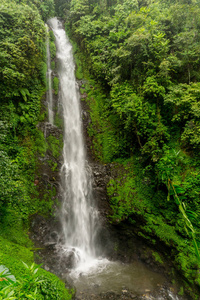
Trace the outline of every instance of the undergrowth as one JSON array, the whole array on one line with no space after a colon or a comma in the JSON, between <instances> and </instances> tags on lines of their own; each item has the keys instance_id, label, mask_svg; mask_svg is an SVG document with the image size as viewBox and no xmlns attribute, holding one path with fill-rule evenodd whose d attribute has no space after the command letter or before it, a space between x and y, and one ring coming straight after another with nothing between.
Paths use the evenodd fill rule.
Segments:
<instances>
[{"instance_id":1,"label":"undergrowth","mask_svg":"<svg viewBox=\"0 0 200 300\"><path fill-rule=\"evenodd\" d=\"M147 242L155 247L160 243L166 247L165 259L170 261L175 268L183 277L185 289L195 300L199 289L200 277L198 271L200 264L198 257L198 253L194 246L194 240L200 247L200 224L199 219L200 213L199 209L200 205L199 191L199 164L196 156L191 156L185 149L180 147L178 140L180 137L177 130L175 136L164 146L159 160L156 154L152 162L147 154L134 145L126 134L119 118L112 110L111 103L111 97L108 89L88 75L91 69L90 60L86 58L76 45L74 51L79 60L82 64L81 70L84 70L81 78L83 81L81 88L81 92L87 94L87 98L81 99L88 103L91 122L88 127L88 133L92 140L92 150L96 158L104 164L109 163L111 167L112 178L109 183L107 189L110 200L110 205L112 209L112 213L109 217L109 221L114 224L127 223L133 225L133 234L139 236ZM168 180L170 180L179 198L178 202L173 189L169 190ZM195 239L192 235L192 229L195 233ZM163 264L158 257L157 262ZM188 224L192 224L191 231ZM171 277L174 277L172 269ZM77 67L80 68L80 62Z\"/></svg>"}]
</instances>

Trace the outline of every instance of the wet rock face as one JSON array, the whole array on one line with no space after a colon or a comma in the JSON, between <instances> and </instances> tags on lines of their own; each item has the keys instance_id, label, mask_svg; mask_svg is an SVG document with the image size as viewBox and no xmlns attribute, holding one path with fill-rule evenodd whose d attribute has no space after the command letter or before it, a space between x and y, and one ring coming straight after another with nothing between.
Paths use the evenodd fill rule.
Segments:
<instances>
[{"instance_id":1,"label":"wet rock face","mask_svg":"<svg viewBox=\"0 0 200 300\"><path fill-rule=\"evenodd\" d=\"M46 122L41 122L38 126L39 129L43 132L45 137L47 138L51 135L58 139L59 139L60 135L62 134L62 130L60 129L56 126L50 123Z\"/></svg>"},{"instance_id":2,"label":"wet rock face","mask_svg":"<svg viewBox=\"0 0 200 300\"><path fill-rule=\"evenodd\" d=\"M105 218L111 213L111 210L109 204L109 199L107 193L107 184L111 178L110 175L110 166L108 165L103 165L92 163L91 165L93 173L93 193L94 201L96 201L101 216Z\"/></svg>"},{"instance_id":3,"label":"wet rock face","mask_svg":"<svg viewBox=\"0 0 200 300\"><path fill-rule=\"evenodd\" d=\"M85 151L87 156L87 160L90 162L95 162L95 158L91 150L92 148L92 140L90 136L88 134L87 130L91 122L88 106L87 107L86 101L83 101L84 98L88 96L87 95L83 95L85 94L81 95L81 100L82 98L80 105L81 103L81 114L83 126L82 127L84 140L85 142Z\"/></svg>"},{"instance_id":4,"label":"wet rock face","mask_svg":"<svg viewBox=\"0 0 200 300\"><path fill-rule=\"evenodd\" d=\"M61 168L62 162L62 158L61 154L59 159L53 156L51 151L48 148L44 156L39 156L38 159L38 168L36 177L34 182L38 187L39 196L41 199L49 188L51 191L54 186L56 190L55 200L59 192L60 179L59 172L60 167ZM38 125L38 127L43 133L46 140L49 136L53 136L57 139L59 139L62 134L62 130L51 124L47 122L43 122ZM49 162L53 162L51 163L57 164L57 168L54 170L49 163Z\"/></svg>"},{"instance_id":5,"label":"wet rock face","mask_svg":"<svg viewBox=\"0 0 200 300\"><path fill-rule=\"evenodd\" d=\"M83 131L85 140L87 157L90 166L92 170L93 178L92 184L93 188L93 198L98 207L101 226L98 241L100 247L105 249L103 254L111 260L118 260L127 263L141 259L155 270L164 273L163 269L155 265L150 250L148 256L148 247L140 240L132 234L131 229L128 232L127 228L120 225L110 225L108 216L112 213L109 203L109 198L107 194L107 185L111 178L115 178L115 173L118 168L113 168L110 164L104 165L96 162L91 150L91 146L92 142L87 133L87 128L91 122L90 119L87 106L85 101L81 101L83 124ZM54 208L54 217L48 219L38 215L33 216L31 220L31 232L30 236L38 249L36 259L36 263L43 263L43 268L54 273L65 281L69 287L70 280L69 275L70 269L74 267L75 260L73 250L67 255L60 255L60 250L57 245L62 244L62 228L56 206ZM160 287L155 293L150 295L148 291L142 296L136 295L124 288L121 293L109 292L96 295L86 292L77 294L75 300L93 300L107 299L118 300L122 299L127 300L133 299L137 300L152 299L161 299L165 300L172 299L167 291L167 287ZM47 162L50 159L55 160L47 150L46 157L40 158L39 176L35 179L41 198L46 189L55 187L57 193L54 197L60 200L59 189L60 180L59 171L52 171ZM63 132L55 126L48 123L41 123L40 127L47 138L51 135L58 139ZM62 163L62 156L56 161L58 165L58 170L60 170Z\"/></svg>"},{"instance_id":6,"label":"wet rock face","mask_svg":"<svg viewBox=\"0 0 200 300\"><path fill-rule=\"evenodd\" d=\"M31 224L31 232L30 237L34 242L37 249L37 255L35 259L38 264L42 263L45 270L50 271L60 277L67 277L63 275L68 273L70 269L74 267L74 256L72 251L71 255L67 255L67 256L59 254L60 249L57 247L58 243L62 243L62 237L61 224L56 218L46 219L41 216L37 215L32 217Z\"/></svg>"}]
</instances>

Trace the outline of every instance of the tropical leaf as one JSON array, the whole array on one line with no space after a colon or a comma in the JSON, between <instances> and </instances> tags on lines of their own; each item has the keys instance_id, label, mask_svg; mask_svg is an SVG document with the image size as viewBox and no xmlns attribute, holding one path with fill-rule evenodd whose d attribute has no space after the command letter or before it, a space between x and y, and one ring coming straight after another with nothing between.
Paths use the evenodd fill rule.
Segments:
<instances>
[{"instance_id":1,"label":"tropical leaf","mask_svg":"<svg viewBox=\"0 0 200 300\"><path fill-rule=\"evenodd\" d=\"M16 280L15 276L11 274L8 268L3 265L0 265L0 288L6 287L7 286L11 284L16 282Z\"/></svg>"}]
</instances>

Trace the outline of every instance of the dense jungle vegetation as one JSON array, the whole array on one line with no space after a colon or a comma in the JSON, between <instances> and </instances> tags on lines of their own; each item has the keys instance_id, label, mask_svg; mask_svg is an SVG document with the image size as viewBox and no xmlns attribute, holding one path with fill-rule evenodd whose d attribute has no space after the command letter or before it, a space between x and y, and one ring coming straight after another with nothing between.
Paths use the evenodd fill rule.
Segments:
<instances>
[{"instance_id":1,"label":"dense jungle vegetation","mask_svg":"<svg viewBox=\"0 0 200 300\"><path fill-rule=\"evenodd\" d=\"M112 211L110 221L117 224L132 223L133 233L142 237L156 249L164 243L166 251L164 255L185 278L184 288L196 299L195 292L199 293L200 278L199 274L200 258L199 252L200 240L200 165L199 157L200 143L200 39L200 5L198 1L182 0L73 0L69 1L57 0L55 4L58 13L66 22L66 27L72 39L76 44L74 50L78 68L76 77L87 79L82 86L81 92L87 94L87 102L90 108L91 123L88 131L93 140L93 151L98 159L104 163L111 163L112 168L117 169L118 177L111 180L108 186Z\"/></svg>"},{"instance_id":2,"label":"dense jungle vegetation","mask_svg":"<svg viewBox=\"0 0 200 300\"><path fill-rule=\"evenodd\" d=\"M2 0L0 6L0 102L1 106L0 113L0 299L71 299L71 296L63 283L56 276L37 267L33 262L33 244L28 237L29 217L36 213L48 216L52 210L52 191L47 189L46 194L41 200L34 182L37 171L38 157L43 157L49 144L45 141L43 134L37 127L38 122L44 120L45 114L41 114L42 110L41 100L45 93L46 89L46 30L44 21L55 13L53 0L40 1L36 0Z\"/></svg>"},{"instance_id":3,"label":"dense jungle vegetation","mask_svg":"<svg viewBox=\"0 0 200 300\"><path fill-rule=\"evenodd\" d=\"M55 0L55 7L53 0L2 0L0 6L0 205L0 277L8 279L11 285L2 290L8 281L0 281L0 299L10 298L15 299L70 299L71 297L57 277L39 268L33 264L32 244L28 237L29 217L35 213L50 215L52 207L52 191L48 189L44 199L40 198L34 182L38 164L37 158L44 155L48 146L41 131L37 127L38 122L45 119L45 114L41 114L41 100L46 90L46 30L43 22L56 13L65 20L68 33L76 44L74 48L77 65L77 77L84 81L80 92L88 94L86 100L89 106L91 122L88 131L93 141L93 151L98 160L106 164L109 163L118 175L109 182L108 191L112 213L109 220L115 224L131 224L132 233L143 238L157 250L162 243L166 250L163 254L184 277L184 288L194 299L198 299L200 292L200 277L199 273L200 261L200 164L199 160L200 136L200 69L200 5L198 1L190 0Z\"/></svg>"}]
</instances>

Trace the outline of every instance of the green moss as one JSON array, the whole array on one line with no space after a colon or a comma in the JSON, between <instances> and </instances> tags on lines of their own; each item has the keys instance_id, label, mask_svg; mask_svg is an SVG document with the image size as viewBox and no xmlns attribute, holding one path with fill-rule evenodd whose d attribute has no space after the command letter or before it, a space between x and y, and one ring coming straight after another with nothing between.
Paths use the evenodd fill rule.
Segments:
<instances>
[{"instance_id":1,"label":"green moss","mask_svg":"<svg viewBox=\"0 0 200 300\"><path fill-rule=\"evenodd\" d=\"M76 57L75 61L76 65L76 69L75 74L76 74L76 78L79 80L83 79L83 74L82 70L81 65L78 59Z\"/></svg>"},{"instance_id":2,"label":"green moss","mask_svg":"<svg viewBox=\"0 0 200 300\"><path fill-rule=\"evenodd\" d=\"M47 144L46 140L42 131L38 130L35 133L35 149L38 153L40 156L44 157L47 150L48 145Z\"/></svg>"},{"instance_id":3,"label":"green moss","mask_svg":"<svg viewBox=\"0 0 200 300\"><path fill-rule=\"evenodd\" d=\"M73 51L73 55L75 62L76 67L75 71L75 75L78 80L80 80L84 78L86 78L85 73L88 71L84 70L83 63L83 62L80 58L81 54L78 47L77 43L72 39L70 39L70 41L72 45ZM65 24L66 30L69 34L69 28L67 28L67 24ZM70 37L70 34L69 35Z\"/></svg>"},{"instance_id":4,"label":"green moss","mask_svg":"<svg viewBox=\"0 0 200 300\"><path fill-rule=\"evenodd\" d=\"M39 117L39 122L42 122L46 120L44 119L46 119L48 114L46 110L42 112L41 113Z\"/></svg>"},{"instance_id":5,"label":"green moss","mask_svg":"<svg viewBox=\"0 0 200 300\"><path fill-rule=\"evenodd\" d=\"M48 146L49 150L52 152L53 158L54 156L57 160L61 154L62 148L63 148L63 144L62 135L60 135L58 139L52 135L51 135L47 138Z\"/></svg>"},{"instance_id":6,"label":"green moss","mask_svg":"<svg viewBox=\"0 0 200 300\"><path fill-rule=\"evenodd\" d=\"M160 263L158 264L163 264L164 263L159 253L154 251L152 254L156 262Z\"/></svg>"},{"instance_id":7,"label":"green moss","mask_svg":"<svg viewBox=\"0 0 200 300\"><path fill-rule=\"evenodd\" d=\"M47 66L46 62L41 62L40 65L40 75L43 83L46 84L46 78Z\"/></svg>"},{"instance_id":8,"label":"green moss","mask_svg":"<svg viewBox=\"0 0 200 300\"><path fill-rule=\"evenodd\" d=\"M54 70L55 70L55 61L52 61L51 64L51 69Z\"/></svg>"},{"instance_id":9,"label":"green moss","mask_svg":"<svg viewBox=\"0 0 200 300\"><path fill-rule=\"evenodd\" d=\"M53 171L58 171L58 167L57 169L58 165L57 163L52 161L53 160L48 160L48 163L51 168L52 171L55 172Z\"/></svg>"},{"instance_id":10,"label":"green moss","mask_svg":"<svg viewBox=\"0 0 200 300\"><path fill-rule=\"evenodd\" d=\"M50 43L50 47L51 59L53 60L56 56L56 47L54 42L52 40Z\"/></svg>"},{"instance_id":11,"label":"green moss","mask_svg":"<svg viewBox=\"0 0 200 300\"><path fill-rule=\"evenodd\" d=\"M184 294L184 289L181 285L179 292L178 291L178 295L183 296Z\"/></svg>"},{"instance_id":12,"label":"green moss","mask_svg":"<svg viewBox=\"0 0 200 300\"><path fill-rule=\"evenodd\" d=\"M59 87L59 78L55 76L53 79L53 86L55 95L58 95Z\"/></svg>"},{"instance_id":13,"label":"green moss","mask_svg":"<svg viewBox=\"0 0 200 300\"><path fill-rule=\"evenodd\" d=\"M12 209L6 210L4 215L1 219L0 226L0 232L1 238L9 238L9 241L17 244L18 245L26 246L28 247L32 246L32 242L31 242L25 229L25 226L24 221L20 215L16 206L16 210ZM28 224L25 225L28 226Z\"/></svg>"},{"instance_id":14,"label":"green moss","mask_svg":"<svg viewBox=\"0 0 200 300\"><path fill-rule=\"evenodd\" d=\"M54 34L52 30L51 31L50 29L49 34L50 41L55 42L55 38Z\"/></svg>"},{"instance_id":15,"label":"green moss","mask_svg":"<svg viewBox=\"0 0 200 300\"><path fill-rule=\"evenodd\" d=\"M23 246L18 243L12 242L7 239L0 236L0 250L1 264L5 264L10 270L10 268L12 269L12 273L14 273L13 271L16 265L23 260L24 262L29 263L33 262L34 257L32 252L31 249L33 246L32 242L28 239L27 235L26 242L26 246L28 247ZM12 259L13 261L17 260L16 261L13 266ZM19 238L19 233L18 236Z\"/></svg>"},{"instance_id":16,"label":"green moss","mask_svg":"<svg viewBox=\"0 0 200 300\"><path fill-rule=\"evenodd\" d=\"M63 129L63 120L58 113L57 111L55 115L54 122L55 124L58 128Z\"/></svg>"}]
</instances>

